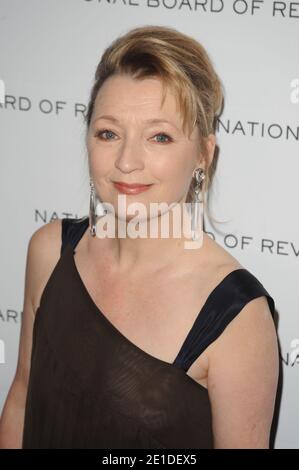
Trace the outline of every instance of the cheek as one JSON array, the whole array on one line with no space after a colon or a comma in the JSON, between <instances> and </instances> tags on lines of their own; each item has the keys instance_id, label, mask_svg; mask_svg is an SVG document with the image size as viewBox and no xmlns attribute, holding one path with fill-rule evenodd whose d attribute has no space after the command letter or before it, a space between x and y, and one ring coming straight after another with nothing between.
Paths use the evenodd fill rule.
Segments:
<instances>
[{"instance_id":1,"label":"cheek","mask_svg":"<svg viewBox=\"0 0 299 470\"><path fill-rule=\"evenodd\" d=\"M89 153L89 166L92 173L95 177L99 177L104 176L109 173L110 170L111 172L111 160L103 155L99 155L99 153L94 151Z\"/></svg>"},{"instance_id":2,"label":"cheek","mask_svg":"<svg viewBox=\"0 0 299 470\"><path fill-rule=\"evenodd\" d=\"M188 192L192 178L192 174L193 170L196 166L196 153L193 147L186 146L178 152L172 155L173 158L169 160L168 164L163 169L163 173L164 177L163 180L165 184L165 189L168 193L168 198L174 200L181 200Z\"/></svg>"},{"instance_id":3,"label":"cheek","mask_svg":"<svg viewBox=\"0 0 299 470\"><path fill-rule=\"evenodd\" d=\"M185 160L179 163L177 160L169 162L165 165L155 165L155 168L151 168L151 173L158 182L155 192L155 201L164 201L168 203L181 200L188 191L191 180L192 169L187 166Z\"/></svg>"},{"instance_id":4,"label":"cheek","mask_svg":"<svg viewBox=\"0 0 299 470\"><path fill-rule=\"evenodd\" d=\"M193 159L192 154L188 148L183 148L172 152L166 156L162 156L154 162L151 163L151 171L161 182L168 183L168 182L174 185L183 186L186 182L186 180L190 181L190 175L192 175L192 171L195 166Z\"/></svg>"}]
</instances>

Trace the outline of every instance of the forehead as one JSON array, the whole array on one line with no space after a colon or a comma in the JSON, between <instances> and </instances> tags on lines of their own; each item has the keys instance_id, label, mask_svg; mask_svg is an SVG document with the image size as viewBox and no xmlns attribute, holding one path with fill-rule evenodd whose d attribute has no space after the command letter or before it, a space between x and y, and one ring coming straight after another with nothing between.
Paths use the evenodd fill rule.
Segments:
<instances>
[{"instance_id":1,"label":"forehead","mask_svg":"<svg viewBox=\"0 0 299 470\"><path fill-rule=\"evenodd\" d=\"M97 95L94 107L98 115L99 111L111 114L115 113L119 115L121 114L129 116L131 114L146 118L163 118L171 120L175 125L181 125L181 119L176 98L170 89L166 87L166 97L162 106L163 89L161 80L157 78L151 78L135 79L126 75L116 75L109 78L104 82Z\"/></svg>"}]
</instances>

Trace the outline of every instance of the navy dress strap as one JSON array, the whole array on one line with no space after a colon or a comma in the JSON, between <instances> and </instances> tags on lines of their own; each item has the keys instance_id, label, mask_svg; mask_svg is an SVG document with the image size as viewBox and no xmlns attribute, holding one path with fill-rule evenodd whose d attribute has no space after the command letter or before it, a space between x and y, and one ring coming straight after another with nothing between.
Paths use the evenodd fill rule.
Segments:
<instances>
[{"instance_id":1,"label":"navy dress strap","mask_svg":"<svg viewBox=\"0 0 299 470\"><path fill-rule=\"evenodd\" d=\"M62 218L62 231L61 238L62 236L61 251L61 256L64 251L67 245L70 244L74 250L77 244L85 232L89 225L89 216L85 216L79 219L71 218Z\"/></svg>"},{"instance_id":2,"label":"navy dress strap","mask_svg":"<svg viewBox=\"0 0 299 470\"><path fill-rule=\"evenodd\" d=\"M244 268L239 268L229 273L213 290L208 297L203 307L199 313L180 350L174 362L178 366L186 371L190 368L193 363L212 342L217 339L226 327L236 316L249 301L261 296L266 296L272 316L274 319L275 303L273 299L261 283L251 272Z\"/></svg>"}]
</instances>

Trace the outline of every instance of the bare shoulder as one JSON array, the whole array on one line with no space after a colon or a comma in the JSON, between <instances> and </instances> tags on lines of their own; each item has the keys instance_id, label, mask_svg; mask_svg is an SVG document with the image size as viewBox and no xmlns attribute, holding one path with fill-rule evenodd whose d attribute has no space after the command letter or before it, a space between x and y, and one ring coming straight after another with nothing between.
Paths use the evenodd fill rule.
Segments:
<instances>
[{"instance_id":1,"label":"bare shoulder","mask_svg":"<svg viewBox=\"0 0 299 470\"><path fill-rule=\"evenodd\" d=\"M266 295L261 295L248 301L208 349L207 386L212 407L214 443L214 448L268 448L270 432L274 409L279 373L279 353L276 329ZM212 239L211 248L216 260L224 260L221 278L238 267L243 268L235 258L223 252Z\"/></svg>"},{"instance_id":2,"label":"bare shoulder","mask_svg":"<svg viewBox=\"0 0 299 470\"><path fill-rule=\"evenodd\" d=\"M211 236L206 233L205 232L203 237L205 250L208 258L208 262L212 264L216 269L221 266L228 272L231 270L238 268L243 268L240 262L230 253L215 240Z\"/></svg>"},{"instance_id":3,"label":"bare shoulder","mask_svg":"<svg viewBox=\"0 0 299 470\"><path fill-rule=\"evenodd\" d=\"M206 233L204 233L202 248L195 251L196 254L194 258L196 268L195 272L199 274L198 282L199 282L201 286L205 286L205 294L209 294L228 274L235 270L244 268L239 261L224 248L214 240Z\"/></svg>"},{"instance_id":4,"label":"bare shoulder","mask_svg":"<svg viewBox=\"0 0 299 470\"><path fill-rule=\"evenodd\" d=\"M32 302L35 313L40 303L40 298L43 291L52 272L60 257L61 241L61 219L56 219L45 224L33 233L30 239L28 249L28 257L30 257L31 275L33 281L32 292Z\"/></svg>"},{"instance_id":5,"label":"bare shoulder","mask_svg":"<svg viewBox=\"0 0 299 470\"><path fill-rule=\"evenodd\" d=\"M252 345L255 339L258 342L260 337L270 336L273 340L273 336L276 337L275 326L266 296L261 295L248 302L228 325L218 339L213 343L211 348L209 348L211 355L213 354L216 357L223 354L223 349L225 346L229 347L232 341L239 342L242 335L248 337L251 333L252 337L250 340ZM220 273L218 276L218 281L222 279L228 274L236 269L244 268L239 261L213 240L209 237L206 245L210 250L210 257L213 252L212 258L216 260L214 271Z\"/></svg>"},{"instance_id":6,"label":"bare shoulder","mask_svg":"<svg viewBox=\"0 0 299 470\"><path fill-rule=\"evenodd\" d=\"M29 379L33 329L36 311L39 303L42 292L60 256L61 236L61 220L57 219L52 222L47 223L38 229L32 234L27 247L23 312L22 317L19 345L18 359L14 382L22 384L21 388L25 396ZM17 391L12 393L18 393L18 389L12 388Z\"/></svg>"}]
</instances>

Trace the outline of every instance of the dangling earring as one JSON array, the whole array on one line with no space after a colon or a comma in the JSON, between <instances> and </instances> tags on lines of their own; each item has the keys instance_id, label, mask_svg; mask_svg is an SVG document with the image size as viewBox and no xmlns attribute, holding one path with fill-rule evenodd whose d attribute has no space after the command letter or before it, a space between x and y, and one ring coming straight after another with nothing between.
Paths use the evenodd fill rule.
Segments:
<instances>
[{"instance_id":1,"label":"dangling earring","mask_svg":"<svg viewBox=\"0 0 299 470\"><path fill-rule=\"evenodd\" d=\"M194 201L191 202L191 230L192 240L198 240L201 233L203 229L203 220L200 225L199 223L201 216L201 206L202 202L199 196L201 189L201 184L205 177L204 170L200 168L198 168L193 172L193 176L196 182L194 190Z\"/></svg>"},{"instance_id":2,"label":"dangling earring","mask_svg":"<svg viewBox=\"0 0 299 470\"><path fill-rule=\"evenodd\" d=\"M102 216L107 214L107 210L104 205L99 199L96 194L94 184L92 180L92 178L90 178L90 213L89 217L90 223L90 232L92 236L96 236L96 229L97 217L102 217Z\"/></svg>"},{"instance_id":3,"label":"dangling earring","mask_svg":"<svg viewBox=\"0 0 299 470\"><path fill-rule=\"evenodd\" d=\"M95 236L96 234L96 196L93 182L91 178L90 179L90 212L89 216L90 222L90 232L92 236Z\"/></svg>"}]
</instances>

